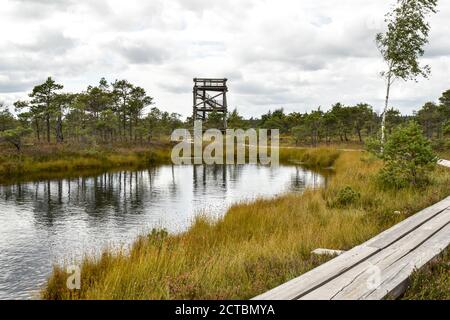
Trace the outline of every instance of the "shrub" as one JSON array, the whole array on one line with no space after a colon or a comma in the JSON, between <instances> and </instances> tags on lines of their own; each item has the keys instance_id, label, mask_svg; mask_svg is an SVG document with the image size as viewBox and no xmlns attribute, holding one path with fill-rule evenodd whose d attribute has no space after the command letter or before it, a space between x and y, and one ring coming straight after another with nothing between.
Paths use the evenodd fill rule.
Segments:
<instances>
[{"instance_id":1,"label":"shrub","mask_svg":"<svg viewBox=\"0 0 450 320\"><path fill-rule=\"evenodd\" d=\"M448 120L443 126L443 131L444 135L448 136L449 138L450 136L450 120Z\"/></svg>"},{"instance_id":2,"label":"shrub","mask_svg":"<svg viewBox=\"0 0 450 320\"><path fill-rule=\"evenodd\" d=\"M433 152L430 142L424 136L419 125L415 122L410 122L395 129L384 146L384 150L380 157L385 161L385 165L381 171L379 177L383 185L396 188L402 188L409 185L416 186L425 184L428 180L428 172L433 168L437 161L437 157Z\"/></svg>"},{"instance_id":3,"label":"shrub","mask_svg":"<svg viewBox=\"0 0 450 320\"><path fill-rule=\"evenodd\" d=\"M359 200L361 196L359 192L354 191L351 187L348 186L340 190L336 198L335 203L334 205L338 207L345 207L355 203L355 202Z\"/></svg>"},{"instance_id":4,"label":"shrub","mask_svg":"<svg viewBox=\"0 0 450 320\"><path fill-rule=\"evenodd\" d=\"M368 137L365 142L366 150L371 153L377 156L377 157L381 157L382 155L381 151L382 149L382 145L380 139L377 137Z\"/></svg>"}]
</instances>

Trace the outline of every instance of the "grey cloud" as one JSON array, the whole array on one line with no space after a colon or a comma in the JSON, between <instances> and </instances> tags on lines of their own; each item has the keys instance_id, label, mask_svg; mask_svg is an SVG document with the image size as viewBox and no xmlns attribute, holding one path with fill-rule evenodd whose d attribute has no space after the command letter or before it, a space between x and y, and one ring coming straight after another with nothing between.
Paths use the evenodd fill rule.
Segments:
<instances>
[{"instance_id":1,"label":"grey cloud","mask_svg":"<svg viewBox=\"0 0 450 320\"><path fill-rule=\"evenodd\" d=\"M327 60L322 57L316 56L306 56L308 57L303 57L295 59L294 60L293 62L297 64L297 67L303 70L308 71L316 71L324 69L326 66L326 61Z\"/></svg>"},{"instance_id":2,"label":"grey cloud","mask_svg":"<svg viewBox=\"0 0 450 320\"><path fill-rule=\"evenodd\" d=\"M111 48L115 49L129 62L133 64L160 64L170 57L169 53L166 49L159 47L155 45L140 43L127 43L123 44L117 43L111 46Z\"/></svg>"},{"instance_id":3,"label":"grey cloud","mask_svg":"<svg viewBox=\"0 0 450 320\"><path fill-rule=\"evenodd\" d=\"M224 77L232 81L242 80L243 79L243 75L241 71L237 70L231 70L224 73Z\"/></svg>"},{"instance_id":4,"label":"grey cloud","mask_svg":"<svg viewBox=\"0 0 450 320\"><path fill-rule=\"evenodd\" d=\"M223 55L226 51L226 47L225 43L218 41L197 41L199 42L194 42L192 43L193 49L192 51L194 56L198 58L203 58L213 56Z\"/></svg>"},{"instance_id":5,"label":"grey cloud","mask_svg":"<svg viewBox=\"0 0 450 320\"><path fill-rule=\"evenodd\" d=\"M252 6L252 1L237 1L241 6L233 6L237 3L231 4L231 0L225 1L221 1L199 0L177 0L180 6L188 10L201 13L207 10L214 10L216 9L223 10L224 15L225 13L237 10L242 11Z\"/></svg>"},{"instance_id":6,"label":"grey cloud","mask_svg":"<svg viewBox=\"0 0 450 320\"><path fill-rule=\"evenodd\" d=\"M260 108L255 108L255 114L260 115L264 113L269 110L273 110L277 108L283 108L287 110L294 111L298 111L298 108L301 107L305 108L309 105L311 105L311 100L307 97L291 92L286 92L282 93L277 93L254 95L246 95L241 97L242 104L248 106L260 106Z\"/></svg>"},{"instance_id":7,"label":"grey cloud","mask_svg":"<svg viewBox=\"0 0 450 320\"><path fill-rule=\"evenodd\" d=\"M16 44L17 48L25 51L29 51L34 53L39 52L43 52L53 54L62 54L72 48L76 46L76 40L63 35L62 31L41 29L37 35L35 40L31 43L21 44Z\"/></svg>"},{"instance_id":8,"label":"grey cloud","mask_svg":"<svg viewBox=\"0 0 450 320\"><path fill-rule=\"evenodd\" d=\"M259 82L249 81L235 81L232 85L235 92L239 94L246 95L267 95L269 96L275 94L285 93L289 92L289 88L285 87L274 86L269 84L264 84Z\"/></svg>"},{"instance_id":9,"label":"grey cloud","mask_svg":"<svg viewBox=\"0 0 450 320\"><path fill-rule=\"evenodd\" d=\"M20 80L16 81L7 79L9 80L0 80L0 93L12 93L21 92L29 90L32 86L33 85L33 81L26 81Z\"/></svg>"},{"instance_id":10,"label":"grey cloud","mask_svg":"<svg viewBox=\"0 0 450 320\"><path fill-rule=\"evenodd\" d=\"M40 5L57 6L55 7L63 6L74 3L76 1L72 0L13 0L13 2L21 3L26 4L36 4Z\"/></svg>"},{"instance_id":11,"label":"grey cloud","mask_svg":"<svg viewBox=\"0 0 450 320\"><path fill-rule=\"evenodd\" d=\"M0 79L2 92L19 92L21 91L25 93L31 89L33 85L38 83L50 75L61 79L65 79L85 73L90 69L92 64L95 63L97 72L101 73L104 68L101 63L90 56L82 57L68 54L58 54L54 52L44 51L36 51L14 47L14 50L3 50L0 54L0 72L2 76ZM109 70L115 70L111 66Z\"/></svg>"},{"instance_id":12,"label":"grey cloud","mask_svg":"<svg viewBox=\"0 0 450 320\"><path fill-rule=\"evenodd\" d=\"M122 33L127 32L134 32L146 30L154 30L163 31L176 30L180 31L187 27L182 15L166 15L165 6L167 2L162 0L142 1L138 1L138 6L133 6L132 3L123 10L117 10L112 3L105 0L97 0L84 3L85 11L91 13L93 17L104 25L108 30Z\"/></svg>"},{"instance_id":13,"label":"grey cloud","mask_svg":"<svg viewBox=\"0 0 450 320\"><path fill-rule=\"evenodd\" d=\"M175 112L187 112L185 106L191 103L189 96L192 88L192 77L216 76L229 78L229 102L260 115L271 108L283 106L292 111L304 111L319 105L328 106L339 100L348 104L366 101L375 107L382 106L383 82L377 75L383 65L374 42L375 34L384 28L383 18L387 5L377 0L348 0L338 3L334 0L287 0L281 5L275 0L233 0L221 1L199 0L156 0L148 1L128 0L118 5L108 0L7 0L9 5L0 15L4 32L0 41L0 96L0 100L17 98L50 74L69 87L85 88L86 83L101 76L113 78L125 77L132 81L140 81L168 109ZM393 104L407 110L421 105L423 99L432 100L446 89L450 64L450 43L447 36L449 29L450 3L441 1L439 13L431 23L432 32L424 63L431 63L433 74L429 81L421 81L414 91L423 92L422 96L416 96L405 102L403 88L410 88L413 84L397 84L393 89ZM142 74L144 69L152 73L150 78ZM39 79L32 83L30 79Z\"/></svg>"},{"instance_id":14,"label":"grey cloud","mask_svg":"<svg viewBox=\"0 0 450 320\"><path fill-rule=\"evenodd\" d=\"M450 27L446 26L445 30L438 30L438 32L433 33L425 52L425 57L432 58L437 57L441 57L450 56L450 40L448 36L448 32L450 32Z\"/></svg>"},{"instance_id":15,"label":"grey cloud","mask_svg":"<svg viewBox=\"0 0 450 320\"><path fill-rule=\"evenodd\" d=\"M312 22L303 21L294 23L287 28L282 22L270 22L263 26L248 39L246 34L240 43L244 45L239 48L237 53L244 63L273 62L288 64L305 71L315 71L326 69L328 62L351 57L379 57L374 41L377 31L372 28L365 17L356 17L338 28L339 25L334 25L332 19L319 15L317 19L312 18ZM315 19L321 23L314 23Z\"/></svg>"},{"instance_id":16,"label":"grey cloud","mask_svg":"<svg viewBox=\"0 0 450 320\"><path fill-rule=\"evenodd\" d=\"M313 25L318 26L322 26L328 24L329 24L334 20L330 17L328 17L326 16L320 15L316 17L315 18L313 14L312 16L314 17L311 22Z\"/></svg>"},{"instance_id":17,"label":"grey cloud","mask_svg":"<svg viewBox=\"0 0 450 320\"><path fill-rule=\"evenodd\" d=\"M163 83L158 83L158 87L159 87L165 91L176 94L183 94L192 92L192 86L188 86L190 85L190 83L182 84L184 85L179 84Z\"/></svg>"},{"instance_id":18,"label":"grey cloud","mask_svg":"<svg viewBox=\"0 0 450 320\"><path fill-rule=\"evenodd\" d=\"M74 0L13 0L17 5L14 11L16 17L24 19L42 19L50 16L55 13L59 11L67 10L77 2Z\"/></svg>"}]
</instances>

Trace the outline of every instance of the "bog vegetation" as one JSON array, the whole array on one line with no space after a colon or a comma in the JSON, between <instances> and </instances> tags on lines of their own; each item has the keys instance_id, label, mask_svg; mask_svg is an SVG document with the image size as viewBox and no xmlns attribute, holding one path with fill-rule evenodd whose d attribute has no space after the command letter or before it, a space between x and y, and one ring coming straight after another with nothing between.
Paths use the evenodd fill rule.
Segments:
<instances>
[{"instance_id":1,"label":"bog vegetation","mask_svg":"<svg viewBox=\"0 0 450 320\"><path fill-rule=\"evenodd\" d=\"M98 256L86 256L81 263L82 290L71 291L66 288L67 275L65 266L56 266L41 293L43 299L245 299L250 298L289 280L315 267L327 259L312 255L310 251L320 247L345 250L363 242L396 223L447 196L450 183L450 170L435 166L429 173L430 183L419 188L409 185L394 192L381 186L376 178L383 165L382 161L369 153L338 151L331 149L289 149L283 155L292 159L300 159L307 164L310 158L315 163L318 158L327 166L332 165L337 172L325 189L311 190L301 195L291 194L278 198L234 205L220 221L214 221L199 217L189 231L178 235L170 235L163 231L155 231L139 238L129 250L108 249Z\"/></svg>"}]
</instances>

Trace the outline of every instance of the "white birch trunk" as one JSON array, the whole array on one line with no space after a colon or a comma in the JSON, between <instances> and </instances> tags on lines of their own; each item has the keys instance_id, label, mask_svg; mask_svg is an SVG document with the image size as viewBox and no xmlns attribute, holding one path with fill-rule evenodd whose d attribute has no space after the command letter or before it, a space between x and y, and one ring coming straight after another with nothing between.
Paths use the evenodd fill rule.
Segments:
<instances>
[{"instance_id":1,"label":"white birch trunk","mask_svg":"<svg viewBox=\"0 0 450 320\"><path fill-rule=\"evenodd\" d=\"M390 91L391 83L391 72L389 71L386 95L385 102L385 104L382 118L381 131L381 152L382 154L384 150L384 146L386 139L386 116L388 108L389 102Z\"/></svg>"}]
</instances>

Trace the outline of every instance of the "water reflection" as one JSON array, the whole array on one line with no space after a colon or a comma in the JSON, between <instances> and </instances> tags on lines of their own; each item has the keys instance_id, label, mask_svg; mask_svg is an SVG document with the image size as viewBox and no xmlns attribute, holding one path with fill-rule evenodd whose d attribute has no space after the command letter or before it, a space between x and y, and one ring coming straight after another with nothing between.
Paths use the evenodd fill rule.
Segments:
<instances>
[{"instance_id":1,"label":"water reflection","mask_svg":"<svg viewBox=\"0 0 450 320\"><path fill-rule=\"evenodd\" d=\"M83 252L96 252L107 245L128 244L139 234L156 227L162 227L174 232L186 230L197 213L204 213L216 218L222 216L231 204L260 197L268 197L290 191L301 191L306 187L319 187L326 181L321 175L295 166L283 166L276 168L253 165L236 166L162 166L140 171L127 171L108 173L93 177L22 183L0 187L0 299L11 298L30 298L33 291L42 284L49 272L53 263L64 258L80 257Z\"/></svg>"}]
</instances>

